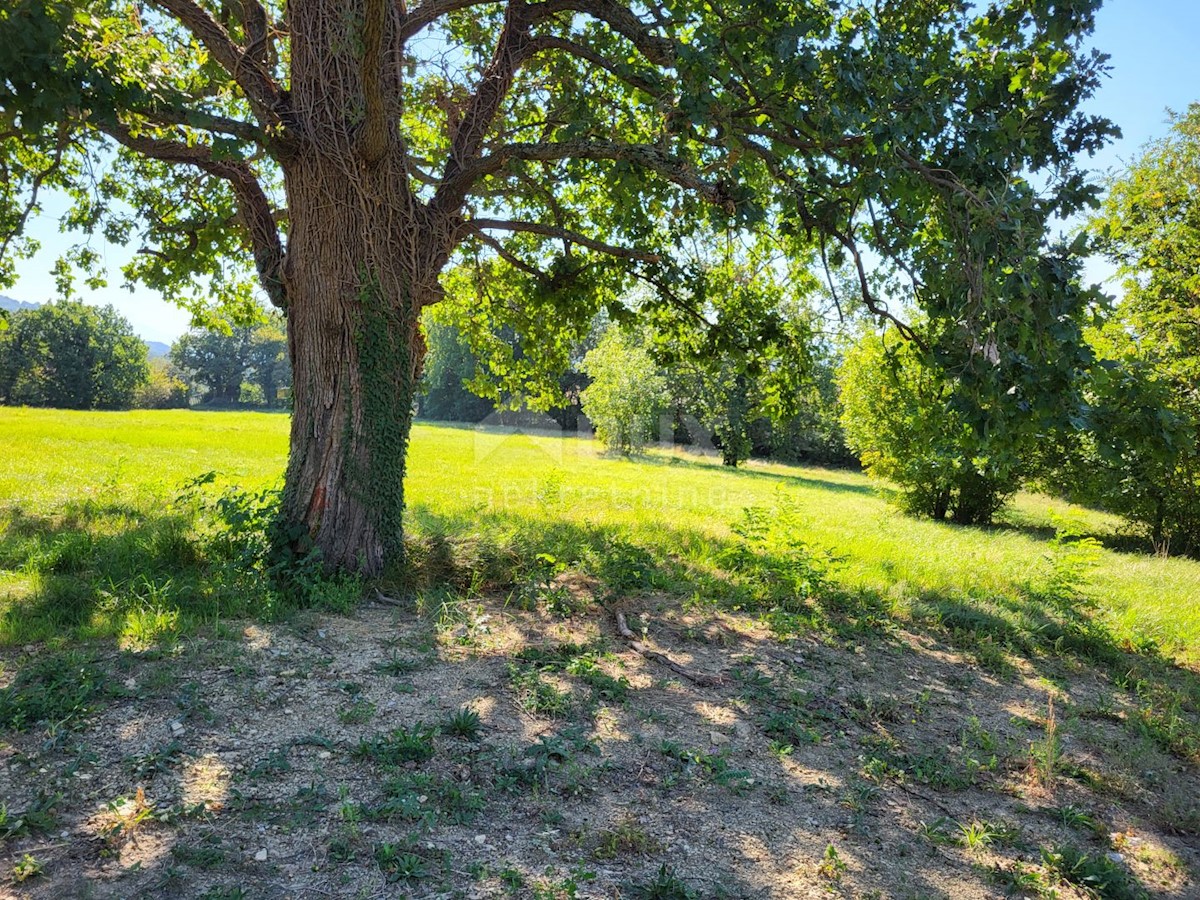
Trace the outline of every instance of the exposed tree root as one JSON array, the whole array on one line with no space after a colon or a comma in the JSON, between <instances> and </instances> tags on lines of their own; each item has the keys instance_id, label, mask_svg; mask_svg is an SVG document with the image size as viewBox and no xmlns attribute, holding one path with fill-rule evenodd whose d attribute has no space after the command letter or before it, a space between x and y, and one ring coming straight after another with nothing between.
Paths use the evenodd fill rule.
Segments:
<instances>
[{"instance_id":1,"label":"exposed tree root","mask_svg":"<svg viewBox=\"0 0 1200 900\"><path fill-rule=\"evenodd\" d=\"M657 662L698 686L706 687L724 685L727 680L724 676L695 672L676 662L665 654L655 650L637 639L636 635L629 628L624 614L616 611L615 618L618 632L628 643L629 647L644 658Z\"/></svg>"},{"instance_id":2,"label":"exposed tree root","mask_svg":"<svg viewBox=\"0 0 1200 900\"><path fill-rule=\"evenodd\" d=\"M386 605L402 608L408 608L411 604L389 596L376 589L375 594L377 602Z\"/></svg>"}]
</instances>

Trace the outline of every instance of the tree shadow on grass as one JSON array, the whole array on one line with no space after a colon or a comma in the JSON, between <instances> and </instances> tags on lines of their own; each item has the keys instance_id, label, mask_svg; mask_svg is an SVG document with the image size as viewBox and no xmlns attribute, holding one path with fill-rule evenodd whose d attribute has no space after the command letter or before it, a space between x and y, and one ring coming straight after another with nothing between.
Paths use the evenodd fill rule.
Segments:
<instances>
[{"instance_id":1,"label":"tree shadow on grass","mask_svg":"<svg viewBox=\"0 0 1200 900\"><path fill-rule=\"evenodd\" d=\"M0 515L0 568L11 572L0 598L0 640L11 644L44 641L62 642L81 637L113 637L132 627L140 639L152 639L155 629L177 630L187 622L210 621L221 615L243 615L253 612L252 604L231 602L233 597L220 591L198 549L192 530L192 517L184 512L152 511L127 504L90 502L68 506L58 515L31 515L14 506Z\"/></svg>"},{"instance_id":2,"label":"tree shadow on grass","mask_svg":"<svg viewBox=\"0 0 1200 900\"><path fill-rule=\"evenodd\" d=\"M638 463L671 468L685 468L720 474L724 477L768 482L828 491L880 497L886 500L894 492L884 485L871 483L850 484L833 476L861 474L852 469L815 466L805 466L802 474L775 472L744 466L728 467L709 459L675 455L662 455L650 454L637 457ZM822 473L828 473L828 477L822 477Z\"/></svg>"},{"instance_id":3,"label":"tree shadow on grass","mask_svg":"<svg viewBox=\"0 0 1200 900\"><path fill-rule=\"evenodd\" d=\"M556 567L582 571L600 582L602 599L661 594L702 609L722 609L756 614L781 636L818 632L850 641L882 633L898 625L923 629L973 658L981 667L1005 678L1017 672L1010 657L1030 660L1036 668L1070 658L1101 671L1118 688L1132 690L1138 708L1139 728L1181 759L1200 765L1200 673L1174 663L1149 642L1134 645L1112 634L1072 573L1071 547L1051 551L1051 573L1013 584L1005 591L978 594L924 591L899 623L893 616L889 601L874 590L842 585L818 548L764 549L735 538L721 539L684 529L661 526L652 544L638 542L620 525L580 525L555 519L491 512L480 515L449 516L418 506L411 511L418 535L414 540L415 587L441 582L507 591L537 576L539 556ZM796 555L810 554L812 569L796 568Z\"/></svg>"},{"instance_id":4,"label":"tree shadow on grass","mask_svg":"<svg viewBox=\"0 0 1200 900\"><path fill-rule=\"evenodd\" d=\"M927 594L898 622L876 591L831 586L795 605L752 580L773 578L786 563L735 539L719 540L664 525L652 545L635 541L619 526L582 526L554 520L493 512L477 517L443 516L430 509L413 510L421 539L440 543L443 576L478 589L487 583L503 592L519 585L528 570L501 566L504 578L471 579L470 568L454 561L479 557L479 547L497 541L505 554L482 554L526 561L539 552L598 581L597 597L617 608L644 610L650 637L677 653L681 647L708 673L721 668L741 685L743 709L751 709L774 742L815 740L823 744L830 732L857 736L861 773L847 777L844 767L824 775L845 792L837 798L842 807L860 811L850 832L870 837L870 846L918 846L963 840L955 829L988 828L987 811L998 805L992 794L979 795L980 783L999 782L992 727L1039 736L1047 727L1043 717L1013 714L1004 709L1031 702L1030 673L1047 686L1080 679L1099 684L1099 700L1069 693L1059 715L1081 717L1121 714L1111 724L1123 736L1116 745L1149 743L1180 775L1159 781L1144 774L1145 755L1117 762L1127 765L1120 776L1135 781L1136 789L1119 793L1121 804L1168 833L1200 833L1200 811L1193 796L1200 781L1200 680L1147 647L1128 647L1111 635L1063 577L987 596ZM960 718L939 723L940 735L908 736L894 700L852 680L845 696L771 687L762 662L789 657L788 646L811 647L813 639L846 660L846 649L913 658L908 677L940 670L941 663L915 665L923 651L894 638L899 628L932 638L996 678L978 702L975 691L955 699ZM679 615L751 614L775 637L726 650L696 647ZM1104 766L1092 770L1061 749L1051 750L1050 779L1068 783L1059 790L1072 797L1083 789L1093 803L1112 802ZM1062 867L1072 860L1104 870L1108 845L1080 849L1078 838L1062 838L1024 851L1044 849L1053 877L1083 877ZM721 751L663 742L667 758L721 786L730 775ZM885 863L854 836L830 840L865 886L890 885L871 868ZM877 816L869 799L894 783L922 812L920 833L913 820ZM741 869L724 873L717 896L770 895L770 888ZM792 818L787 811L747 801L756 810L729 837L754 842L760 835L749 823ZM933 892L936 884L917 857L906 868L909 890ZM690 801L705 821L724 822L726 802ZM835 862L810 862L807 876L831 880L839 873ZM1139 879L1118 867L1106 873L1138 896ZM761 858L780 867L787 854L779 852L778 832L767 843L771 849ZM1022 877L1024 863L993 872L1000 884ZM669 549L706 544L709 552L701 558ZM458 557L454 544L464 534L474 556ZM1001 767L1020 767L1021 750L1010 749ZM798 749L787 759L817 766L816 758ZM620 803L605 808L608 822L619 822ZM643 772L663 769L649 752ZM760 565L747 567L745 553L758 554ZM710 709L715 700L697 700L697 709Z\"/></svg>"},{"instance_id":5,"label":"tree shadow on grass","mask_svg":"<svg viewBox=\"0 0 1200 900\"><path fill-rule=\"evenodd\" d=\"M879 594L829 582L797 598L799 545L762 546L662 524L653 538L636 539L627 528L500 512L450 515L420 505L410 511L411 590L452 587L500 607L504 597L529 588L527 645L544 648L525 662L551 659L544 647L577 622L572 612L557 621L548 604L562 570L586 573L601 604L640 613L651 640L696 668L728 677L720 688L691 686L651 660L623 656L651 678L627 703L605 702L605 743L622 745L620 769L573 745L561 725L514 709L506 689L496 690L493 722L517 723L523 740L502 759L445 745L446 769L457 784L464 765L493 796L492 808L507 830L545 831L547 815L559 815L558 879L616 846L626 882L641 890L653 885L660 865L674 866L676 882L697 897L769 897L789 883L836 887L843 878L860 889L932 895L945 883L993 888L965 851L949 861L943 848L975 817L1020 815L1032 823L1050 813L1005 800L1002 766L989 764L985 731L1039 734L1042 722L1008 713L1005 704L1028 703L1032 690L1008 655L1019 656L1039 675L1061 681L1067 660L1089 665L1106 676L1132 716L1112 726L1149 737L1187 769L1183 784L1197 783L1187 741L1197 732L1195 675L1119 645L1061 585L1055 590L1017 585L999 596L925 595L910 619L895 621ZM122 585L140 573L159 580L203 569L172 551L173 534L186 534L186 521L115 508L58 520L13 514L0 540L2 564L86 586L104 579ZM252 812L284 813L287 802L251 780L238 785L253 799L186 826L193 842L246 825ZM533 837L496 851L462 840L456 851L474 865L510 864L528 883L545 876L546 857ZM1124 803L1158 826L1200 830L1200 812L1171 804L1161 781L1145 779ZM270 719L271 738L293 748L313 727L305 717L258 706L224 711L224 715ZM271 658L266 650L242 646L239 652L257 682L286 683L278 668L301 669L316 659ZM936 653L897 635L903 627L959 649L1000 679L983 686L971 665L948 664ZM471 685L455 688L475 697L482 671L499 673L518 653L494 657L470 655ZM321 819L336 834L338 815L332 793L305 808L297 829ZM934 712L921 712L927 688L948 673L963 680ZM450 680L444 671L427 683L413 677L425 717ZM609 608L578 614L618 651ZM621 850L620 840L634 841L644 812L659 851ZM730 617L742 627L727 640L704 635L704 618ZM226 730L194 722L184 738L222 743ZM166 856L135 877L145 884L169 874ZM283 875L266 867L253 869L260 886L283 886ZM103 591L76 600L80 612L103 612ZM1108 850L1095 837L1075 838L1098 860ZM312 679L322 703L337 689ZM719 710L732 711L749 730L741 733ZM543 756L548 762L528 783L520 781ZM346 747L333 746L333 767L350 754ZM361 864L378 878L368 847ZM1019 746L1005 758L1016 767L1024 750ZM1005 848L1004 864L1016 867L1016 851ZM461 646L441 662L463 662ZM600 716L579 723L599 729ZM194 609L181 595L177 609Z\"/></svg>"},{"instance_id":6,"label":"tree shadow on grass","mask_svg":"<svg viewBox=\"0 0 1200 900\"><path fill-rule=\"evenodd\" d=\"M1084 526L1077 536L1095 539L1105 549L1113 552L1143 557L1153 555L1153 544L1147 536L1130 530L1113 530L1109 528ZM982 526L965 526L988 532L1001 533L1011 532L1024 535L1036 540L1049 542L1058 534L1059 530L1053 523L1015 520L1003 518L1003 511L1000 519L988 525Z\"/></svg>"}]
</instances>

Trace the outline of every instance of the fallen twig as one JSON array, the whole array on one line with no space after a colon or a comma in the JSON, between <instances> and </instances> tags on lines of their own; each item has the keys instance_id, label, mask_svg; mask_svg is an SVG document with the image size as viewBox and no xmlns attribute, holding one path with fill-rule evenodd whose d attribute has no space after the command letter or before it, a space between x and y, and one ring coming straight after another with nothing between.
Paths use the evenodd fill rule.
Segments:
<instances>
[{"instance_id":1,"label":"fallen twig","mask_svg":"<svg viewBox=\"0 0 1200 900\"><path fill-rule=\"evenodd\" d=\"M624 613L618 612L615 615L618 633L628 642L631 649L647 659L660 663L698 686L718 686L726 683L725 676L694 672L673 660L664 653L654 650L644 643L638 640L636 635L629 629Z\"/></svg>"},{"instance_id":2,"label":"fallen twig","mask_svg":"<svg viewBox=\"0 0 1200 900\"><path fill-rule=\"evenodd\" d=\"M408 604L401 600L396 599L384 594L376 588L375 593L377 601L383 604L398 607L406 607Z\"/></svg>"}]
</instances>

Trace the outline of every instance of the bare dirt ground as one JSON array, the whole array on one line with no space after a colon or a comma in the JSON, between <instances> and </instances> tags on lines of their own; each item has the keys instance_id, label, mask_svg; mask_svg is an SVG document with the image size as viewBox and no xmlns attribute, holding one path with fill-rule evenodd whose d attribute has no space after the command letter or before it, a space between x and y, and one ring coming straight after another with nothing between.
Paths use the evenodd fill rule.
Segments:
<instances>
[{"instance_id":1,"label":"bare dirt ground","mask_svg":"<svg viewBox=\"0 0 1200 900\"><path fill-rule=\"evenodd\" d=\"M301 615L279 625L230 623L166 649L94 654L89 660L104 682L87 715L0 734L0 798L6 806L0 895L19 897L347 897L714 898L1090 896L1200 898L1199 769L1135 727L1136 697L1097 671L1066 659L1016 660L996 675L929 635L902 631L851 640L831 635L780 641L750 616L688 612L646 596L624 605L632 629L689 671L721 677L722 683L698 685L657 660L633 651L617 632L613 611L597 608L566 620L484 599L426 612L373 604L352 617ZM9 682L37 647L4 658Z\"/></svg>"}]
</instances>

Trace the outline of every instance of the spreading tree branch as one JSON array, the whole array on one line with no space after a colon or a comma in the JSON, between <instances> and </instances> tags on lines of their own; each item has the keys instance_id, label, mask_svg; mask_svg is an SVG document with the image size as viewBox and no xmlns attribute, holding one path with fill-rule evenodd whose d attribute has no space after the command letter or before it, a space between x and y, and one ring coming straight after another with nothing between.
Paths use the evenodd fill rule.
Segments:
<instances>
[{"instance_id":1,"label":"spreading tree branch","mask_svg":"<svg viewBox=\"0 0 1200 900\"><path fill-rule=\"evenodd\" d=\"M151 121L164 126L185 126L215 134L229 135L265 148L269 145L268 137L256 124L242 120L201 111L162 105L157 105L144 109L134 109L133 111Z\"/></svg>"},{"instance_id":2,"label":"spreading tree branch","mask_svg":"<svg viewBox=\"0 0 1200 900\"><path fill-rule=\"evenodd\" d=\"M658 262L660 257L656 254L618 246L590 238L570 229L534 222L480 218L474 218L464 221L461 227L469 232L479 232L489 230L498 230L529 233L557 239L618 258L652 262Z\"/></svg>"},{"instance_id":3,"label":"spreading tree branch","mask_svg":"<svg viewBox=\"0 0 1200 900\"><path fill-rule=\"evenodd\" d=\"M657 85L646 79L622 70L618 65L593 49L568 39L547 35L540 35L531 39L526 52L530 56L551 51L560 51L586 61L607 72L627 84L652 96L658 96L662 91L661 85Z\"/></svg>"},{"instance_id":4,"label":"spreading tree branch","mask_svg":"<svg viewBox=\"0 0 1200 900\"><path fill-rule=\"evenodd\" d=\"M490 129L511 86L519 67L527 55L529 21L525 0L509 0L505 13L505 20L491 59L452 137L450 152L443 175L444 186L437 191L432 205L445 209L457 209L465 199L466 191L456 190L461 174L478 155L484 138Z\"/></svg>"},{"instance_id":5,"label":"spreading tree branch","mask_svg":"<svg viewBox=\"0 0 1200 900\"><path fill-rule=\"evenodd\" d=\"M520 258L507 249L502 242L483 231L475 231L474 237L490 248L499 256L515 268L519 269L534 277L538 282L547 280L545 274Z\"/></svg>"},{"instance_id":6,"label":"spreading tree branch","mask_svg":"<svg viewBox=\"0 0 1200 900\"><path fill-rule=\"evenodd\" d=\"M262 63L234 42L226 29L194 0L153 0L156 4L171 15L193 34L208 51L212 58L232 77L245 93L264 125L275 127L283 125L280 113L282 98L278 85L271 79Z\"/></svg>"},{"instance_id":7,"label":"spreading tree branch","mask_svg":"<svg viewBox=\"0 0 1200 900\"><path fill-rule=\"evenodd\" d=\"M491 58L451 138L450 153L443 174L443 187L437 191L432 205L450 211L461 206L470 188L486 171L478 171L483 143L495 120L521 66L538 52L548 48L569 52L629 81L632 76L621 75L616 65L588 48L563 39L546 36L532 37L529 31L533 25L564 12L588 15L604 23L631 42L644 58L659 67L670 67L674 60L674 43L660 36L623 5L612 0L541 0L532 4L522 0L508 0L504 22ZM698 179L686 177L683 167L662 164L666 155L647 147L640 153L642 164L666 174L668 169L674 173L671 180L704 194L706 185ZM446 0L442 6L430 8L446 11L466 6L465 0ZM640 82L651 94L655 93L653 86L646 82ZM567 158L531 156L527 158Z\"/></svg>"},{"instance_id":8,"label":"spreading tree branch","mask_svg":"<svg viewBox=\"0 0 1200 900\"><path fill-rule=\"evenodd\" d=\"M626 162L655 173L679 186L692 191L706 200L731 212L734 201L724 184L703 179L687 162L652 145L605 141L577 140L557 142L514 143L501 146L469 167L447 177L438 192L438 199L447 205L466 196L472 186L485 177L499 172L510 160L552 161L570 159L605 160Z\"/></svg>"},{"instance_id":9,"label":"spreading tree branch","mask_svg":"<svg viewBox=\"0 0 1200 900\"><path fill-rule=\"evenodd\" d=\"M860 248L853 232L853 223L855 216L853 208L841 219L847 223L846 227L841 227L828 210L822 214L813 212L804 198L805 189L786 169L779 158L769 149L753 141L747 141L742 145L762 159L774 179L782 185L790 185L795 192L798 216L806 230L811 234L815 232L822 240L821 249L823 257L825 252L824 242L827 238L837 241L850 255L853 260L861 299L864 305L873 315L891 322L902 336L923 350L927 349L923 341L913 328L890 311L885 302L876 297L872 289Z\"/></svg>"},{"instance_id":10,"label":"spreading tree branch","mask_svg":"<svg viewBox=\"0 0 1200 900\"><path fill-rule=\"evenodd\" d=\"M609 0L543 0L537 5L543 16L562 11L566 11L584 14L606 24L615 32L626 38L649 63L661 68L673 68L675 61L675 44L670 39L655 33L653 29L635 15L625 4Z\"/></svg>"},{"instance_id":11,"label":"spreading tree branch","mask_svg":"<svg viewBox=\"0 0 1200 900\"><path fill-rule=\"evenodd\" d=\"M176 165L188 165L228 183L233 191L250 240L260 281L272 304L285 309L288 301L283 275L284 248L275 221L275 214L266 195L248 163L242 160L214 158L210 148L136 133L123 123L96 121L96 127L125 147L143 156Z\"/></svg>"},{"instance_id":12,"label":"spreading tree branch","mask_svg":"<svg viewBox=\"0 0 1200 900\"><path fill-rule=\"evenodd\" d=\"M63 122L59 126L56 136L55 150L46 167L35 174L30 180L29 196L11 229L6 230L0 241L0 261L5 258L13 241L22 234L29 217L37 207L40 190L45 181L60 170L66 150L70 144L70 131L67 123ZM5 190L13 190L13 182L10 178L4 160L4 166L0 168L0 172L4 177ZM0 135L0 141L15 139L25 140L19 132Z\"/></svg>"},{"instance_id":13,"label":"spreading tree branch","mask_svg":"<svg viewBox=\"0 0 1200 900\"><path fill-rule=\"evenodd\" d=\"M491 5L503 2L503 0L427 0L411 10L407 10L402 0L397 0L401 13L404 17L400 27L400 41L407 41L441 17L457 11L483 5Z\"/></svg>"}]
</instances>

